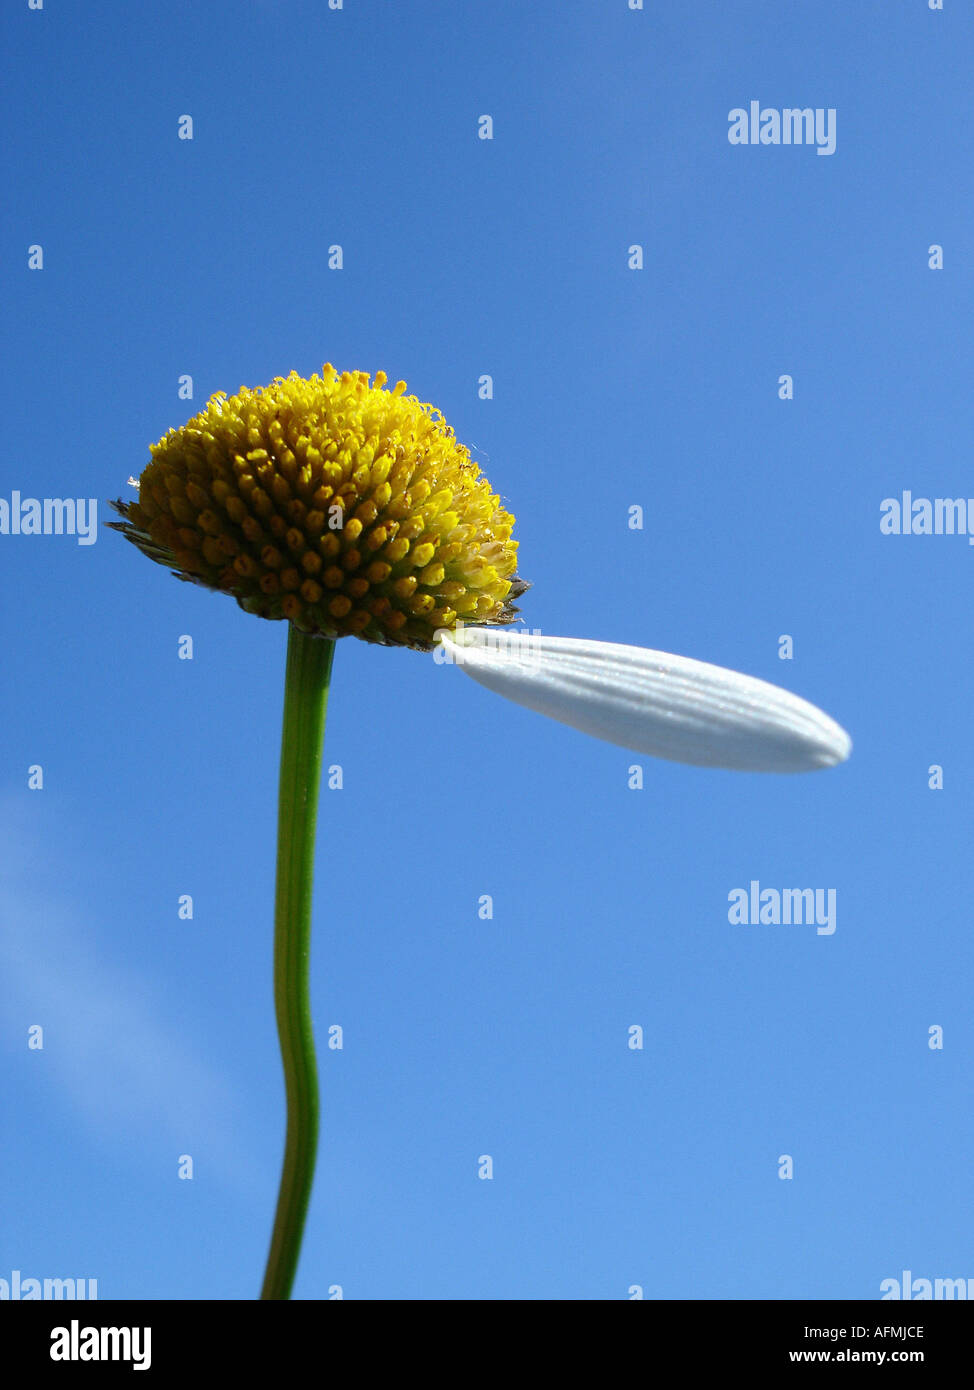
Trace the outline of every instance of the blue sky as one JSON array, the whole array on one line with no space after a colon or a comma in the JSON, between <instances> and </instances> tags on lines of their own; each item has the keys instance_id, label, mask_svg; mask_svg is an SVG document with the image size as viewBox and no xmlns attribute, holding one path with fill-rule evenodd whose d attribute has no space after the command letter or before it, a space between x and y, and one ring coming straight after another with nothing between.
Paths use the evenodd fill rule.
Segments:
<instances>
[{"instance_id":1,"label":"blue sky","mask_svg":"<svg viewBox=\"0 0 974 1390\"><path fill-rule=\"evenodd\" d=\"M295 1297L397 1299L673 1298L874 1298L889 1276L974 1277L968 1162L972 1144L970 548L964 535L882 535L881 501L971 493L971 11L955 0L697 4L572 3L214 3L5 8L7 182L2 231L7 442L0 496L98 498L99 539L2 534L0 1066L0 1275L96 1277L101 1298L254 1298L261 1284L283 1140L283 1096L270 986L274 840L285 630L168 576L101 524L156 440L223 391L322 366L385 371L440 407L516 516L529 627L680 652L772 680L816 702L852 733L855 752L842 768L797 778L715 772L638 758L507 703L424 655L342 639L336 655L325 755L345 784L321 797L312 976L324 1117L318 1173ZM836 929L728 923L728 893L751 883L836 890ZM729 144L728 113L750 104L836 110L836 147Z\"/></svg>"}]
</instances>

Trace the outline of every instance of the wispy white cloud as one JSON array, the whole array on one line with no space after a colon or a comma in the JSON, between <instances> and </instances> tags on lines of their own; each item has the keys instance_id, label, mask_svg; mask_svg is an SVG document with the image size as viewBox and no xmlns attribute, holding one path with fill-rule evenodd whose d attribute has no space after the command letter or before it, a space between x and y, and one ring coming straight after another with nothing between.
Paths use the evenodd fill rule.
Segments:
<instances>
[{"instance_id":1,"label":"wispy white cloud","mask_svg":"<svg viewBox=\"0 0 974 1390\"><path fill-rule=\"evenodd\" d=\"M191 1153L197 1166L204 1157L211 1175L248 1200L267 1197L277 1177L253 1158L252 1125L233 1081L214 1066L173 1022L159 986L129 965L97 954L98 936L85 903L69 899L47 862L45 875L30 870L43 861L35 834L28 829L20 798L0 798L0 837L6 862L0 881L0 996L8 1033L22 1020L25 1050L28 1024L41 1024L45 1029L44 1066L57 1081L65 1099L69 1126L73 1113L97 1142L136 1148L143 1163L153 1151L175 1169L178 1154ZM69 881L69 864L59 882Z\"/></svg>"}]
</instances>

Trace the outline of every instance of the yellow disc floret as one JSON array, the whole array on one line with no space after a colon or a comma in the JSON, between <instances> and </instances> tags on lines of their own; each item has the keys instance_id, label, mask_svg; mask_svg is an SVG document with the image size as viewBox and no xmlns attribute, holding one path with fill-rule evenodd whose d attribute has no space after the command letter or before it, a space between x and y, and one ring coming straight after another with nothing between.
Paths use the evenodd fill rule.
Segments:
<instances>
[{"instance_id":1,"label":"yellow disc floret","mask_svg":"<svg viewBox=\"0 0 974 1390\"><path fill-rule=\"evenodd\" d=\"M149 448L152 458L140 477L138 502L112 504L125 521L112 524L148 556L171 568L179 577L233 595L243 609L269 619L288 619L304 632L331 637L353 635L375 642L429 649L437 629L469 624L509 623L517 611L510 602L528 586L516 577L517 543L510 538L514 521L438 410L407 395L404 381L388 390L385 373L338 372L327 363L320 376L276 378L269 386L213 396L205 410Z\"/></svg>"}]
</instances>

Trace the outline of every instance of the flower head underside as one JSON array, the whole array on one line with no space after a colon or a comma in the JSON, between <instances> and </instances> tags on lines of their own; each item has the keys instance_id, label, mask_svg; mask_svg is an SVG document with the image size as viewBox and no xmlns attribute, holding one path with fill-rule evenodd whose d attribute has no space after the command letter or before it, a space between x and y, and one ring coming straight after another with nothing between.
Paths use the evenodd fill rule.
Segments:
<instances>
[{"instance_id":1,"label":"flower head underside","mask_svg":"<svg viewBox=\"0 0 974 1390\"><path fill-rule=\"evenodd\" d=\"M139 501L112 503L125 520L111 524L148 555L182 578L233 596L244 610L269 619L288 619L303 632L330 637L354 635L373 642L430 650L436 633L457 623L508 624L517 611L511 602L528 586L516 576L517 544L511 537L514 520L437 409L407 394L404 381L387 390L385 373L339 372L326 363L320 376L276 378L269 386L212 396L206 409L150 447L151 460L139 478Z\"/></svg>"}]
</instances>

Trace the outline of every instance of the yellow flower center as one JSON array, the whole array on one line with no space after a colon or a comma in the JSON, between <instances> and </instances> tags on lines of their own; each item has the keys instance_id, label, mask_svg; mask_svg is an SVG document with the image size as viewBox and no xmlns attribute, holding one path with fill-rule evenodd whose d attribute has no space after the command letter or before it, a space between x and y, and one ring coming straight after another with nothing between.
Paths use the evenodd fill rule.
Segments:
<instances>
[{"instance_id":1,"label":"yellow flower center","mask_svg":"<svg viewBox=\"0 0 974 1390\"><path fill-rule=\"evenodd\" d=\"M511 623L516 610L510 602L528 586L516 577L517 543L510 538L514 521L438 410L407 395L404 381L387 390L385 373L338 373L327 363L320 376L276 378L269 386L213 395L205 410L149 448L153 458L141 475L138 502L112 504L125 521L112 524L147 555L170 568L180 577L233 595L243 609L269 619L288 619L303 631L330 637L354 635L370 641L429 649L438 628L452 629L459 620L478 624Z\"/></svg>"}]
</instances>

